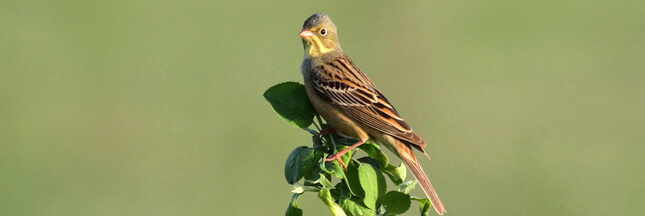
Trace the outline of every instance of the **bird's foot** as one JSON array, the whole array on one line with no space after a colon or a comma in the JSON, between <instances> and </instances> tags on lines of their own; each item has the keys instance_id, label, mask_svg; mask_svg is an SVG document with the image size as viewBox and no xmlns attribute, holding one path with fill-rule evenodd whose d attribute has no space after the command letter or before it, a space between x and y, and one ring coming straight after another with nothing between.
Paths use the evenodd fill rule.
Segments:
<instances>
[{"instance_id":1,"label":"bird's foot","mask_svg":"<svg viewBox=\"0 0 645 216\"><path fill-rule=\"evenodd\" d=\"M362 144L365 143L365 140L359 140L359 141L352 145L334 154L328 156L325 160L326 161L332 161L337 160L341 165L344 169L346 171L347 171L347 167L341 159L341 156Z\"/></svg>"},{"instance_id":2,"label":"bird's foot","mask_svg":"<svg viewBox=\"0 0 645 216\"><path fill-rule=\"evenodd\" d=\"M330 161L334 161L335 160L339 162L339 163L343 168L345 172L347 171L347 167L343 161L341 159L342 154L340 152L332 155L330 155L324 160L328 162Z\"/></svg>"}]
</instances>

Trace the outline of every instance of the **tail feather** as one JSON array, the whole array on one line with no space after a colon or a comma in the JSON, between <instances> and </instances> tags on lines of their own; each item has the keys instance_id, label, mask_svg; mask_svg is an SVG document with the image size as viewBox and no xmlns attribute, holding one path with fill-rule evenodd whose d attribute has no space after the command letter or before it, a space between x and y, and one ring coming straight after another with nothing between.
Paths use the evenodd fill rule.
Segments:
<instances>
[{"instance_id":1,"label":"tail feather","mask_svg":"<svg viewBox=\"0 0 645 216\"><path fill-rule=\"evenodd\" d=\"M431 202L433 207L439 215L443 215L446 210L432 186L429 180L425 174L423 170L419 164L411 148L404 145L398 145L403 147L397 148L399 156L406 165L420 185L421 185L422 189Z\"/></svg>"}]
</instances>

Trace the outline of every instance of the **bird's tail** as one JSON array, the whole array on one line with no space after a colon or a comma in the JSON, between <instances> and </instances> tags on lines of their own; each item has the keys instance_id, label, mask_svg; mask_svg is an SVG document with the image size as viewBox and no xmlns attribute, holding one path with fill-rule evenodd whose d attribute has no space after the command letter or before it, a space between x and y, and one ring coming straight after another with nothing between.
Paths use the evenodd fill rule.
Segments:
<instances>
[{"instance_id":1,"label":"bird's tail","mask_svg":"<svg viewBox=\"0 0 645 216\"><path fill-rule=\"evenodd\" d=\"M400 143L403 145L398 145L397 151L399 155L402 160L406 165L420 185L421 185L422 189L431 202L433 207L439 215L443 215L446 210L432 186L430 182L417 160L414 154L413 149L404 144Z\"/></svg>"}]
</instances>

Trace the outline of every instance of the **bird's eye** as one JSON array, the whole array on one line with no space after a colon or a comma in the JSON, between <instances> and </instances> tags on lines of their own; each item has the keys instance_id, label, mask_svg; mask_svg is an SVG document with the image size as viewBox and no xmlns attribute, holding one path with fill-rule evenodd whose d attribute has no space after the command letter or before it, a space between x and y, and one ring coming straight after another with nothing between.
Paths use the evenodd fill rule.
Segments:
<instances>
[{"instance_id":1,"label":"bird's eye","mask_svg":"<svg viewBox=\"0 0 645 216\"><path fill-rule=\"evenodd\" d=\"M326 28L322 28L320 31L320 35L322 36L326 36L327 35L327 31Z\"/></svg>"}]
</instances>

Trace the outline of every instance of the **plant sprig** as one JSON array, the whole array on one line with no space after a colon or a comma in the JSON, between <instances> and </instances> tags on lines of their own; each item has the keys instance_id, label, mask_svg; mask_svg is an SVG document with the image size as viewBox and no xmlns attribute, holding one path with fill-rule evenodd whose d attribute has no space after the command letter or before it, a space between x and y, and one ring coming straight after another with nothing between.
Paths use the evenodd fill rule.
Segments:
<instances>
[{"instance_id":1,"label":"plant sprig","mask_svg":"<svg viewBox=\"0 0 645 216\"><path fill-rule=\"evenodd\" d=\"M351 158L357 150L353 150L341 156L341 160L348 166L346 172L337 161L326 162L325 158L346 148L358 140L347 138L339 137L331 133L321 138L317 135L326 127L308 99L303 85L295 82L285 82L271 87L264 93L264 97L268 100L277 114L289 125L306 130L312 135L313 146L299 146L291 152L286 161L284 169L285 178L289 184L293 185L293 195L286 211L286 216L300 216L304 214L297 204L298 198L306 192L316 193L334 216L342 216L349 215L353 216L366 215L374 216L397 215L406 212L410 207L412 200L419 202L421 215L428 215L431 204L427 198L410 197L409 192L417 183L413 180L405 181L406 175L406 167L402 164L398 166L391 164L388 158L380 149L378 145L372 142L367 142L357 148L365 152L367 156L356 159ZM385 175L397 186L394 190L387 191ZM315 129L309 128L313 124Z\"/></svg>"}]
</instances>

